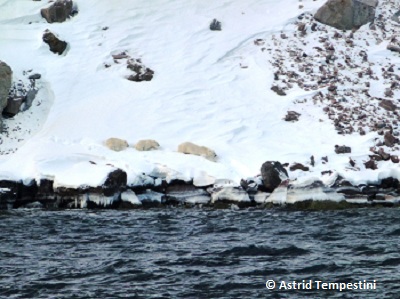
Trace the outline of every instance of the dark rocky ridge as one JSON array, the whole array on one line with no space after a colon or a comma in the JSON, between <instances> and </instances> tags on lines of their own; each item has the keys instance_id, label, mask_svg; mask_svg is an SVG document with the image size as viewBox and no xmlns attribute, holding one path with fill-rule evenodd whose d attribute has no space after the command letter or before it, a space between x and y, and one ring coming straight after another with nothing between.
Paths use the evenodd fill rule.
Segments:
<instances>
[{"instance_id":1,"label":"dark rocky ridge","mask_svg":"<svg viewBox=\"0 0 400 299\"><path fill-rule=\"evenodd\" d=\"M174 206L206 206L218 208L229 207L232 203L240 208L251 207L271 207L277 204L267 200L273 193L266 192L265 182L259 177L251 179L242 180L240 186L222 185L217 184L209 186L197 187L190 181L173 180L168 182L164 179L148 176L147 183L128 186L126 173L118 168L110 172L104 184L98 187L81 187L77 189L61 187L55 188L52 180L42 179L39 183L34 180L26 184L7 180L0 181L0 209L26 208L35 207L50 209L79 208L104 208L123 209ZM355 186L341 176L337 176L333 184L329 186L324 184L320 181L315 181L307 185L296 185L287 180L278 186L287 190L287 199L302 198L292 204L297 207L305 208L314 206L312 198L317 194L323 194L327 195L326 205L320 202L318 206L333 209L353 206L378 205L392 206L400 203L400 184L398 179L391 177L383 179L378 184L362 184ZM130 189L140 199L141 205L122 200L122 194Z\"/></svg>"}]
</instances>

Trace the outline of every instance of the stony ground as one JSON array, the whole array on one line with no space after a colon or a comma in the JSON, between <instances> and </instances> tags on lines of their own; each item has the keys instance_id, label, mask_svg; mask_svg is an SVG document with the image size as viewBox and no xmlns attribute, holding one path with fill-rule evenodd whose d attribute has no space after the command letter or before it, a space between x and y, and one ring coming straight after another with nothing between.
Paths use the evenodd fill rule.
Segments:
<instances>
[{"instance_id":1,"label":"stony ground","mask_svg":"<svg viewBox=\"0 0 400 299\"><path fill-rule=\"evenodd\" d=\"M285 96L297 88L307 91L314 91L312 96L293 102L293 111L289 111L286 117L286 121L296 121L301 115L299 106L311 103L321 108L321 113L326 113L338 134L346 135L357 134L364 135L370 132L376 132L376 137L372 146L364 150L370 154L371 161L365 161L365 168L377 168L375 161L388 160L398 164L399 142L399 119L398 100L400 93L399 77L398 72L400 65L397 53L392 53L386 49L387 44L397 46L398 42L398 31L400 24L392 18L397 8L395 0L381 1L377 10L375 23L364 26L358 30L348 31L342 31L316 22L311 14L307 13L302 14L282 31L275 34L270 38L254 40L254 45L260 48L267 56L274 71L274 83L271 87L278 95ZM368 54L372 51L383 51L381 60L371 60ZM353 160L349 164L356 164Z\"/></svg>"}]
</instances>

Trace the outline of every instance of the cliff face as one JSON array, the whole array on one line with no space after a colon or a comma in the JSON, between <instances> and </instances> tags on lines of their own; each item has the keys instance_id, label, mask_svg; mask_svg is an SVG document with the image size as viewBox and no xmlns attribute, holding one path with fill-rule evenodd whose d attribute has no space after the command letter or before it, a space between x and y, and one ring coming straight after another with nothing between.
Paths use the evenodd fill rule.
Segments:
<instances>
[{"instance_id":1,"label":"cliff face","mask_svg":"<svg viewBox=\"0 0 400 299\"><path fill-rule=\"evenodd\" d=\"M10 67L5 63L1 61L0 62L0 133L2 129L2 122L1 113L3 110L7 105L7 100L9 91L11 87L12 79L12 71Z\"/></svg>"}]
</instances>

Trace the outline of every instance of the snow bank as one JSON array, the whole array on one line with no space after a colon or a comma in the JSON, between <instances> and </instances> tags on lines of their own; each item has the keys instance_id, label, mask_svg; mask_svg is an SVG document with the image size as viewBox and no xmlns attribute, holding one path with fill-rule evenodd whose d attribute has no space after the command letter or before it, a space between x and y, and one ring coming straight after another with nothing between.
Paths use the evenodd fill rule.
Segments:
<instances>
[{"instance_id":1,"label":"snow bank","mask_svg":"<svg viewBox=\"0 0 400 299\"><path fill-rule=\"evenodd\" d=\"M309 164L309 157L314 154L316 163L310 172L290 172L290 179L306 180L320 176L321 171L336 170L354 183L378 181L385 176L400 178L398 166L381 163L379 171L361 170L355 171L348 168L349 155L335 155L334 144L345 144L352 147L352 157L362 160L367 157L366 149L372 145L375 135L371 133L364 136L343 136L337 134L331 123L318 106L304 105L299 112L303 115L297 123L289 123L282 120L295 101L301 101L314 93L294 88L286 97L279 96L270 90L273 80L270 57L254 44L255 38L268 39L287 30L289 24L302 12L314 12L324 1L304 0L300 10L298 0L278 1L274 0L226 1L183 1L174 0L136 1L78 0L79 14L63 23L49 24L39 16L39 9L47 6L47 2L0 0L0 58L12 66L16 76L22 76L23 71L32 69L42 75L39 97L44 108L19 115L9 123L14 126L19 122L37 128L30 133L19 135L20 141L13 144L16 152L0 156L0 179L54 178L56 187L98 186L102 184L111 168L120 168L128 174L128 185L144 184L162 179L188 181L193 179L196 186L214 185L217 179L226 178L238 184L241 178L258 175L263 162L268 160ZM153 81L137 83L126 80L126 65L112 62L111 54L127 50L132 57L141 59L155 71ZM114 152L103 146L103 141L111 137L124 138L131 145L142 139L155 139L161 144L160 149L149 152L140 152L131 147L121 152ZM53 55L41 41L41 35L48 27L69 43L69 51L63 56ZM202 157L177 153L178 144L189 141L212 148L219 157L216 163ZM300 200L279 187L266 201L281 202L287 197L289 201ZM222 22L222 32L209 31L208 25L214 17ZM370 59L380 59L387 54L378 47L371 47ZM326 195L322 189L317 189L315 198L323 199ZM148 200L147 194L136 195L139 201ZM124 199L138 203L132 195L125 194ZM100 198L93 200L101 204L111 199ZM326 165L320 161L325 155L330 159ZM0 150L8 146L4 138ZM265 195L257 195L259 201ZM390 57L397 63L399 58Z\"/></svg>"}]
</instances>

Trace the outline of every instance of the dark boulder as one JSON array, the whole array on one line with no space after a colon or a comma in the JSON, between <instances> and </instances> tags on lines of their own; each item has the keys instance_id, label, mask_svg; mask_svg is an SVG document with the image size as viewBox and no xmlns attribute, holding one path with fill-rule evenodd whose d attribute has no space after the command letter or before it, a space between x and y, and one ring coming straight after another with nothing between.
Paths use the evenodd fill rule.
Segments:
<instances>
[{"instance_id":1,"label":"dark boulder","mask_svg":"<svg viewBox=\"0 0 400 299\"><path fill-rule=\"evenodd\" d=\"M280 96L286 96L286 94L283 89L277 86L272 86L271 89L273 91Z\"/></svg>"},{"instance_id":2,"label":"dark boulder","mask_svg":"<svg viewBox=\"0 0 400 299\"><path fill-rule=\"evenodd\" d=\"M213 19L213 20L210 24L210 30L215 31L221 31L222 29L221 21L220 23L217 19Z\"/></svg>"},{"instance_id":3,"label":"dark boulder","mask_svg":"<svg viewBox=\"0 0 400 299\"><path fill-rule=\"evenodd\" d=\"M36 80L41 79L41 74L36 73L31 75L27 78L31 80Z\"/></svg>"},{"instance_id":4,"label":"dark boulder","mask_svg":"<svg viewBox=\"0 0 400 299\"><path fill-rule=\"evenodd\" d=\"M370 169L374 170L378 169L376 162L372 159L370 159L370 160L364 163L366 169Z\"/></svg>"},{"instance_id":5,"label":"dark boulder","mask_svg":"<svg viewBox=\"0 0 400 299\"><path fill-rule=\"evenodd\" d=\"M104 183L102 187L104 196L111 196L118 192L123 190L126 188L127 180L127 176L126 172L120 169L116 169L108 174L107 178Z\"/></svg>"},{"instance_id":6,"label":"dark boulder","mask_svg":"<svg viewBox=\"0 0 400 299\"><path fill-rule=\"evenodd\" d=\"M271 192L280 185L281 182L288 179L288 174L286 170L282 165L280 162L268 161L262 165L261 170L262 179L266 190L269 192Z\"/></svg>"},{"instance_id":7,"label":"dark boulder","mask_svg":"<svg viewBox=\"0 0 400 299\"><path fill-rule=\"evenodd\" d=\"M398 189L399 187L399 180L395 178L391 177L386 178L382 179L379 187L385 189L387 189L391 188Z\"/></svg>"},{"instance_id":8,"label":"dark boulder","mask_svg":"<svg viewBox=\"0 0 400 299\"><path fill-rule=\"evenodd\" d=\"M8 101L7 105L3 111L3 114L8 116L11 117L15 116L19 112L24 99L23 97L18 97L14 98L9 98Z\"/></svg>"},{"instance_id":9,"label":"dark boulder","mask_svg":"<svg viewBox=\"0 0 400 299\"><path fill-rule=\"evenodd\" d=\"M76 14L75 9L74 9L72 0L58 0L55 2L50 6L41 10L41 16L46 19L47 22L50 23L59 22L59 23L63 22L68 18L73 15Z\"/></svg>"},{"instance_id":10,"label":"dark boulder","mask_svg":"<svg viewBox=\"0 0 400 299\"><path fill-rule=\"evenodd\" d=\"M288 111L287 114L284 119L285 121L289 121L294 122L299 120L299 117L301 114L297 112L293 111Z\"/></svg>"},{"instance_id":11,"label":"dark boulder","mask_svg":"<svg viewBox=\"0 0 400 299\"><path fill-rule=\"evenodd\" d=\"M67 44L66 42L59 39L51 32L48 30L46 30L43 35L43 41L49 45L50 49L53 53L61 55L65 50L67 48Z\"/></svg>"},{"instance_id":12,"label":"dark boulder","mask_svg":"<svg viewBox=\"0 0 400 299\"><path fill-rule=\"evenodd\" d=\"M143 64L140 59L136 59L132 58L127 60L127 68L134 72L136 74L128 76L128 80L136 82L149 81L153 79L154 75L154 71ZM126 58L129 58L129 55L122 53L126 55Z\"/></svg>"},{"instance_id":13,"label":"dark boulder","mask_svg":"<svg viewBox=\"0 0 400 299\"><path fill-rule=\"evenodd\" d=\"M295 163L291 165L289 169L290 169L290 171L302 170L303 171L309 171L309 167L307 167L300 163Z\"/></svg>"},{"instance_id":14,"label":"dark boulder","mask_svg":"<svg viewBox=\"0 0 400 299\"><path fill-rule=\"evenodd\" d=\"M392 111L392 112L396 110L398 107L392 102L394 101L383 99L382 99L379 104L379 106L388 111Z\"/></svg>"},{"instance_id":15,"label":"dark boulder","mask_svg":"<svg viewBox=\"0 0 400 299\"><path fill-rule=\"evenodd\" d=\"M344 145L342 146L335 145L335 152L336 154L340 154L351 153L351 148L347 146Z\"/></svg>"},{"instance_id":16,"label":"dark boulder","mask_svg":"<svg viewBox=\"0 0 400 299\"><path fill-rule=\"evenodd\" d=\"M355 28L357 29L361 26L370 22L373 22L375 17L375 10L378 4L378 0L328 0L316 13L313 18L322 23L336 28L342 30L350 30Z\"/></svg>"},{"instance_id":17,"label":"dark boulder","mask_svg":"<svg viewBox=\"0 0 400 299\"><path fill-rule=\"evenodd\" d=\"M1 114L4 108L7 106L8 102L8 96L12 83L12 71L10 67L5 63L1 61L0 62L0 134L2 130L2 123Z\"/></svg>"},{"instance_id":18,"label":"dark boulder","mask_svg":"<svg viewBox=\"0 0 400 299\"><path fill-rule=\"evenodd\" d=\"M384 144L389 147L393 147L398 141L398 139L393 136L388 130L384 135Z\"/></svg>"}]
</instances>

